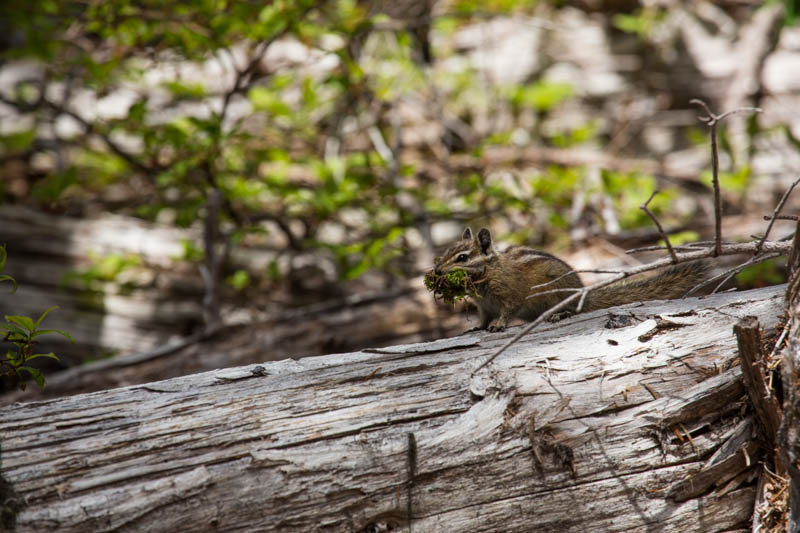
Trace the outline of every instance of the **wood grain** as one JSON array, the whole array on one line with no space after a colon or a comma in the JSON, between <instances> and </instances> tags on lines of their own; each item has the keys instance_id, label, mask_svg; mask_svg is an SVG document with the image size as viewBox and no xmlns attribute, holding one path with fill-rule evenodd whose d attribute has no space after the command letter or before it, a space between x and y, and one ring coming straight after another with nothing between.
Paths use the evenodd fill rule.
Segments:
<instances>
[{"instance_id":1,"label":"wood grain","mask_svg":"<svg viewBox=\"0 0 800 533\"><path fill-rule=\"evenodd\" d=\"M697 299L639 304L573 317L534 332L470 380L471 369L516 333L477 334L446 341L237 367L136 386L4 408L0 416L0 462L5 500L13 494L24 505L15 518L17 531L378 531L390 526L428 532L527 531L721 531L744 526L752 513L755 488L744 483L720 491L713 479L703 493L678 502L666 497L670 487L700 470L739 426L743 395L733 324L746 315L757 316L765 330L776 326L785 286ZM611 313L631 317L629 326L615 328ZM673 327L658 330L658 320L668 320ZM409 453L412 434L416 453Z\"/></svg>"}]
</instances>

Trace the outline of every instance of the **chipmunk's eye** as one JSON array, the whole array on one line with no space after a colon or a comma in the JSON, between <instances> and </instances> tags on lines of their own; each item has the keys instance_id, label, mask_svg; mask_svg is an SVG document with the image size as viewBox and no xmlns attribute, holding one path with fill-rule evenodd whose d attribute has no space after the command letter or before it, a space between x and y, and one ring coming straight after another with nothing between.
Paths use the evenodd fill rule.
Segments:
<instances>
[{"instance_id":1,"label":"chipmunk's eye","mask_svg":"<svg viewBox=\"0 0 800 533\"><path fill-rule=\"evenodd\" d=\"M455 262L466 262L469 258L469 254L463 253L458 256L457 257Z\"/></svg>"}]
</instances>

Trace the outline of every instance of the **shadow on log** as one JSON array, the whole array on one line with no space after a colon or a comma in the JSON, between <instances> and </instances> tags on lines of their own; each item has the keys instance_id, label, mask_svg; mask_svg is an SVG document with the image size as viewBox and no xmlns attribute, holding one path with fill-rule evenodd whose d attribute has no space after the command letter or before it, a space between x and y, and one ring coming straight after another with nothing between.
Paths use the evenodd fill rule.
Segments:
<instances>
[{"instance_id":1,"label":"shadow on log","mask_svg":"<svg viewBox=\"0 0 800 533\"><path fill-rule=\"evenodd\" d=\"M533 332L470 380L470 371L515 333L467 335L433 342L231 368L137 386L7 407L0 416L0 489L17 531L167 531L171 530L382 531L393 528L428 532L517 531L723 531L747 526L755 499L754 470L758 463L750 419L742 417L745 396L733 327L743 316L756 316L769 336L782 311L784 286L696 299L631 305L574 317Z\"/></svg>"}]
</instances>

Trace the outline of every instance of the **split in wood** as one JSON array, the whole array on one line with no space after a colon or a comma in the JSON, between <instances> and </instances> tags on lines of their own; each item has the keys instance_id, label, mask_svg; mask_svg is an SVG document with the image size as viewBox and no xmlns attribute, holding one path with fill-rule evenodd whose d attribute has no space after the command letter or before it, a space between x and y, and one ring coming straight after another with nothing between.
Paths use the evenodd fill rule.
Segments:
<instances>
[{"instance_id":1,"label":"split in wood","mask_svg":"<svg viewBox=\"0 0 800 533\"><path fill-rule=\"evenodd\" d=\"M411 533L413 514L413 489L415 481L417 462L417 444L415 436L413 432L408 432L407 437L408 446L407 449L407 509L406 508L409 533Z\"/></svg>"},{"instance_id":2,"label":"split in wood","mask_svg":"<svg viewBox=\"0 0 800 533\"><path fill-rule=\"evenodd\" d=\"M778 433L781 421L781 409L773 391L767 386L768 380L765 374L766 364L762 346L762 339L758 319L752 316L742 318L733 328L737 339L744 383L757 420L762 430L762 435L766 448L773 451L773 456L777 472L780 476L786 471L783 461L778 452Z\"/></svg>"},{"instance_id":3,"label":"split in wood","mask_svg":"<svg viewBox=\"0 0 800 533\"><path fill-rule=\"evenodd\" d=\"M682 502L701 495L713 487L722 487L751 467L751 459L758 451L759 447L757 443L751 440L752 426L749 418L741 422L734 431L730 438L712 456L700 470L689 477L674 484L668 489L666 497L676 502Z\"/></svg>"},{"instance_id":4,"label":"split in wood","mask_svg":"<svg viewBox=\"0 0 800 533\"><path fill-rule=\"evenodd\" d=\"M577 476L577 470L575 466L574 450L565 444L559 443L547 427L551 421L567 407L570 402L570 398L562 398L540 413L535 411L529 416L527 431L530 443L534 466L540 477L544 477L544 465L543 454L549 455L555 463L570 472L573 478Z\"/></svg>"}]
</instances>

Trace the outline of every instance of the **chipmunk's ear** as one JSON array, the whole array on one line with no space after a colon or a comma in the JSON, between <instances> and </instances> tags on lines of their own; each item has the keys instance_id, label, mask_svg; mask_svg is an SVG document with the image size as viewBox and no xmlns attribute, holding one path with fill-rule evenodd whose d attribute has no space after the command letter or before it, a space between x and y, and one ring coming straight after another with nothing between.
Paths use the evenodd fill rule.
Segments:
<instances>
[{"instance_id":1,"label":"chipmunk's ear","mask_svg":"<svg viewBox=\"0 0 800 533\"><path fill-rule=\"evenodd\" d=\"M462 240L472 240L473 236L472 231L470 227L466 227L463 233L462 234Z\"/></svg>"},{"instance_id":2,"label":"chipmunk's ear","mask_svg":"<svg viewBox=\"0 0 800 533\"><path fill-rule=\"evenodd\" d=\"M487 254L491 251L492 247L492 239L490 231L486 228L482 228L478 233L477 237L480 248L482 254Z\"/></svg>"}]
</instances>

